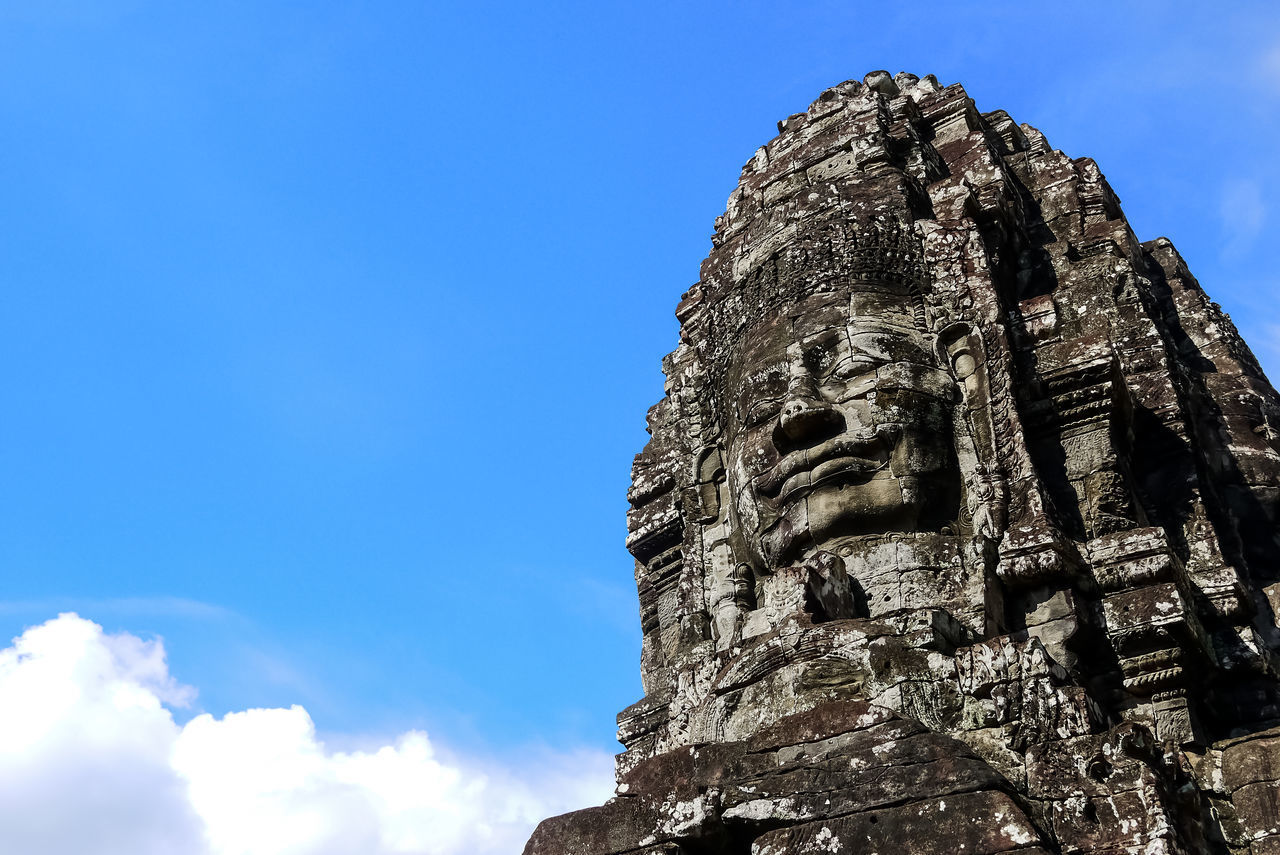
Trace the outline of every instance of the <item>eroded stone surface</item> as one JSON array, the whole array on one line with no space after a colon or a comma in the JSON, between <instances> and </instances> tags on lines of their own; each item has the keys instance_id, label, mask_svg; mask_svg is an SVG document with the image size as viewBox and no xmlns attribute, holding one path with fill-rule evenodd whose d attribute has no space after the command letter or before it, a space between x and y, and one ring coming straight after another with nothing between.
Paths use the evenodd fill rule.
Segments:
<instances>
[{"instance_id":1,"label":"eroded stone surface","mask_svg":"<svg viewBox=\"0 0 1280 855\"><path fill-rule=\"evenodd\" d=\"M1000 111L980 113L959 85L876 71L828 90L749 160L717 226L700 279L679 302L680 344L665 360L666 395L649 413L650 442L634 464L628 546L636 558L645 698L619 715L618 796L606 805L544 821L525 855L676 853L780 855L853 852L1280 853L1280 628L1280 399L1226 315L1209 300L1167 239L1139 242L1096 164L1054 151L1041 133Z\"/></svg>"}]
</instances>

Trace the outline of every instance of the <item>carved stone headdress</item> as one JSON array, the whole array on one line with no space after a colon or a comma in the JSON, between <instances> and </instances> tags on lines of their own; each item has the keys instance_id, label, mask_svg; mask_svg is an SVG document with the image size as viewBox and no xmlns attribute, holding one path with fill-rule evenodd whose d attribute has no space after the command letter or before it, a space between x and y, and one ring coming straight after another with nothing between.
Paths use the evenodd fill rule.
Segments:
<instances>
[{"instance_id":1,"label":"carved stone headdress","mask_svg":"<svg viewBox=\"0 0 1280 855\"><path fill-rule=\"evenodd\" d=\"M739 351L743 337L763 320L777 316L807 296L841 291L859 283L882 286L901 293L911 303L918 325L924 326L923 296L929 282L920 239L909 224L893 217L879 216L863 221L830 218L818 223L806 223L804 229L788 228L736 259L729 282L709 282L705 287L707 330L701 338L703 354L714 377L721 378L726 363Z\"/></svg>"}]
</instances>

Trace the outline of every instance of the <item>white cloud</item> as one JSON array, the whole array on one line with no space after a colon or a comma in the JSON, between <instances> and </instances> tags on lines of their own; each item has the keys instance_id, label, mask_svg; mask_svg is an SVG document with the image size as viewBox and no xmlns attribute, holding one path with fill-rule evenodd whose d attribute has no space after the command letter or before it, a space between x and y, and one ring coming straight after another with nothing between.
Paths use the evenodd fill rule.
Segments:
<instances>
[{"instance_id":1,"label":"white cloud","mask_svg":"<svg viewBox=\"0 0 1280 855\"><path fill-rule=\"evenodd\" d=\"M473 761L441 758L425 733L412 731L373 751L331 751L316 736L314 724L304 708L245 710L217 719L204 713L179 727L166 706L189 705L195 691L177 683L168 672L163 645L126 634L108 635L97 625L71 613L25 632L0 654L0 852L92 855L344 855L348 853L442 855L518 852L539 818L604 801L612 787L612 758L602 752L556 755L494 768Z\"/></svg>"}]
</instances>

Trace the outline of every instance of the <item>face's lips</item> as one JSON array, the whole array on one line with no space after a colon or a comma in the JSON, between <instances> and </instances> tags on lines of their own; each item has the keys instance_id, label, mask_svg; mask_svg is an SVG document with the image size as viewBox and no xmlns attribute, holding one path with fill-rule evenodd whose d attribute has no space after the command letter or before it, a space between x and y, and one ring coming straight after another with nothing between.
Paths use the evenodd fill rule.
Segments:
<instances>
[{"instance_id":1,"label":"face's lips","mask_svg":"<svg viewBox=\"0 0 1280 855\"><path fill-rule=\"evenodd\" d=\"M841 481L861 479L883 469L887 463L887 458L878 462L870 459L850 457L842 457L830 460L816 467L812 470L799 473L786 481L775 503L783 505L804 496L824 485Z\"/></svg>"},{"instance_id":2,"label":"face's lips","mask_svg":"<svg viewBox=\"0 0 1280 855\"><path fill-rule=\"evenodd\" d=\"M887 465L889 454L901 430L899 425L883 425L876 428L850 431L839 435L808 449L798 450L787 455L756 481L755 488L758 493L776 503L781 503L793 498L801 491L807 491L839 479L872 474Z\"/></svg>"}]
</instances>

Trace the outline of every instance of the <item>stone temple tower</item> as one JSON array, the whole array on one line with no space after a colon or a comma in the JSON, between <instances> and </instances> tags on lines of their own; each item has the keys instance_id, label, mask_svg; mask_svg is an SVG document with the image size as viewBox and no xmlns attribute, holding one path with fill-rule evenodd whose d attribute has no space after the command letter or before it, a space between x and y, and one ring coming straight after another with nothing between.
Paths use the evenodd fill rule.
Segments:
<instances>
[{"instance_id":1,"label":"stone temple tower","mask_svg":"<svg viewBox=\"0 0 1280 855\"><path fill-rule=\"evenodd\" d=\"M628 547L636 559L645 697L619 715L618 795L605 805L543 821L525 855L895 853L1280 853L1280 399L1228 318L1211 302L1167 239L1138 240L1096 163L1054 151L1041 133L999 111L980 113L960 86L877 71L825 91L748 161L720 219L699 279L679 303L680 343L664 362L667 394L648 414L650 442L634 463Z\"/></svg>"}]
</instances>

